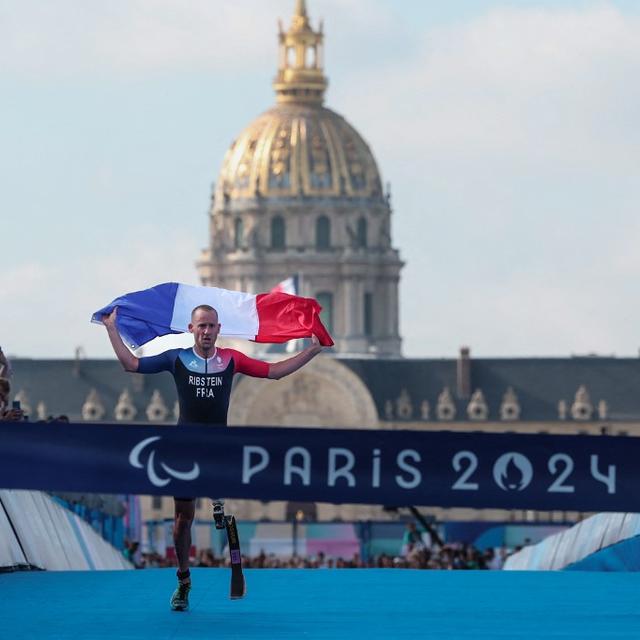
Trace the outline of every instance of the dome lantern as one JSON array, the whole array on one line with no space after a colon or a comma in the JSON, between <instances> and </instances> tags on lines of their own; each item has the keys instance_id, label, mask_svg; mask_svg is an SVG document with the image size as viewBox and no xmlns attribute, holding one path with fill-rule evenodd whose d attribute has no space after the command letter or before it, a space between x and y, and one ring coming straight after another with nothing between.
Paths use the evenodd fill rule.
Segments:
<instances>
[{"instance_id":1,"label":"dome lantern","mask_svg":"<svg viewBox=\"0 0 640 640\"><path fill-rule=\"evenodd\" d=\"M278 103L285 103L322 104L328 81L323 72L323 41L322 24L317 32L313 30L308 17L304 0L297 0L291 24L287 32L283 31L282 24L279 25L279 58L278 71L273 83Z\"/></svg>"}]
</instances>

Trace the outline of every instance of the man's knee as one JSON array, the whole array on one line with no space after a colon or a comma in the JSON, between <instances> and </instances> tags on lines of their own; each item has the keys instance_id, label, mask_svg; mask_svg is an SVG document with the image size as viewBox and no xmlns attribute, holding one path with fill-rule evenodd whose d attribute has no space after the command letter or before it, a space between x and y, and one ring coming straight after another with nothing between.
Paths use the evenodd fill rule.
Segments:
<instances>
[{"instance_id":1,"label":"man's knee","mask_svg":"<svg viewBox=\"0 0 640 640\"><path fill-rule=\"evenodd\" d=\"M177 512L175 516L175 520L182 522L187 522L190 524L194 519L194 515L190 513L178 512Z\"/></svg>"},{"instance_id":2,"label":"man's knee","mask_svg":"<svg viewBox=\"0 0 640 640\"><path fill-rule=\"evenodd\" d=\"M174 537L179 537L184 534L189 532L193 521L193 519L183 515L177 514L176 516L174 530Z\"/></svg>"},{"instance_id":3,"label":"man's knee","mask_svg":"<svg viewBox=\"0 0 640 640\"><path fill-rule=\"evenodd\" d=\"M189 531L192 525L194 518L194 514L192 509L176 509L174 531L176 535L178 535L186 531Z\"/></svg>"}]
</instances>

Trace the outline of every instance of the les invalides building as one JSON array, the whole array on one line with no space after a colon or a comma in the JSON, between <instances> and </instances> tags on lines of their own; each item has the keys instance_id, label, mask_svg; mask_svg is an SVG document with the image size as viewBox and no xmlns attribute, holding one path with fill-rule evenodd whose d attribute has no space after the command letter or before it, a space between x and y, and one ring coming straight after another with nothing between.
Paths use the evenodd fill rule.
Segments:
<instances>
[{"instance_id":1,"label":"les invalides building","mask_svg":"<svg viewBox=\"0 0 640 640\"><path fill-rule=\"evenodd\" d=\"M298 276L300 295L316 298L323 308L323 320L336 341L335 352L346 355L400 356L401 350L398 314L398 289L402 263L391 239L391 209L388 196L384 195L378 166L366 141L343 117L323 105L328 82L323 69L324 33L312 29L304 2L298 0L289 30L279 33L278 71L273 83L277 103L253 121L237 136L225 156L210 210L210 241L197 266L203 284L257 293L267 291L287 277Z\"/></svg>"}]
</instances>

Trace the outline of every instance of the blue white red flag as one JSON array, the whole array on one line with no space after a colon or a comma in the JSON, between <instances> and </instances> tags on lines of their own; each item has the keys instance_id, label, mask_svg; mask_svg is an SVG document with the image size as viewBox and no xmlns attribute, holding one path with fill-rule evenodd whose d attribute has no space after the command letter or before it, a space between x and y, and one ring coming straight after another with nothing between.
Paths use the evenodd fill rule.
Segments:
<instances>
[{"instance_id":1,"label":"blue white red flag","mask_svg":"<svg viewBox=\"0 0 640 640\"><path fill-rule=\"evenodd\" d=\"M274 287L271 289L270 293L284 293L292 295L297 295L299 286L299 279L297 275L288 278L280 282Z\"/></svg>"},{"instance_id":2,"label":"blue white red flag","mask_svg":"<svg viewBox=\"0 0 640 640\"><path fill-rule=\"evenodd\" d=\"M132 349L138 349L161 335L187 333L192 311L197 305L206 304L216 309L221 326L220 336L247 339L262 343L282 343L293 339L309 337L316 335L323 346L333 346L333 340L320 320L321 307L316 300L277 292L256 295L213 287L195 286L176 283L164 283L144 290L128 293L119 297L93 314L91 322L102 324L102 315L108 315L118 306L117 328L125 343Z\"/></svg>"}]
</instances>

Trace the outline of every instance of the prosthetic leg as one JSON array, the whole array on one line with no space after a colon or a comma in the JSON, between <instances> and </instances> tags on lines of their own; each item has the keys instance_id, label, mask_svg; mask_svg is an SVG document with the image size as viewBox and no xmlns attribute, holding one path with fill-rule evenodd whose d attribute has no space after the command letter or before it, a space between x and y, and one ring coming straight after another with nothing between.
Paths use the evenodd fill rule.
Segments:
<instances>
[{"instance_id":1,"label":"prosthetic leg","mask_svg":"<svg viewBox=\"0 0 640 640\"><path fill-rule=\"evenodd\" d=\"M240 599L244 597L246 593L246 585L242 569L240 545L236 522L234 515L224 515L224 502L220 500L213 503L213 516L216 529L226 529L231 563L231 572L230 599Z\"/></svg>"}]
</instances>

